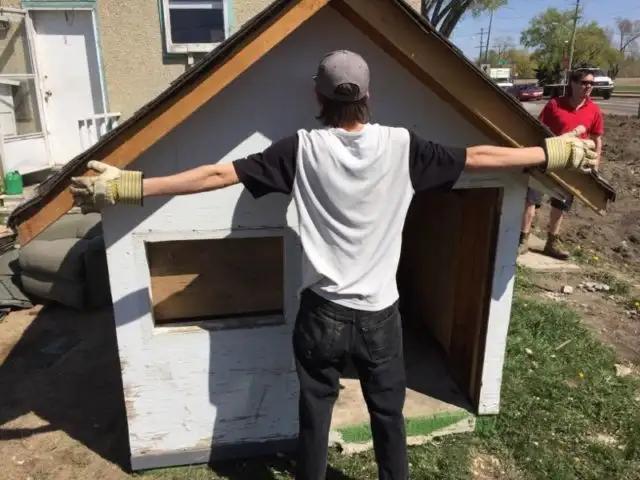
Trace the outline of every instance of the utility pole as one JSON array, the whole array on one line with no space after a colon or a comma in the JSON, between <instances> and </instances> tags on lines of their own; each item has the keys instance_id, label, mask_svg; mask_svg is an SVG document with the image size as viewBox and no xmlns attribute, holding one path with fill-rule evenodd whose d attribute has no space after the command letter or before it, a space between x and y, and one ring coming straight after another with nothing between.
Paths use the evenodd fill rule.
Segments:
<instances>
[{"instance_id":1,"label":"utility pole","mask_svg":"<svg viewBox=\"0 0 640 480\"><path fill-rule=\"evenodd\" d=\"M475 47L480 49L478 60L479 58L479 63L482 63L483 56L484 40L484 28L481 28L480 35L480 45L477 47Z\"/></svg>"},{"instance_id":2,"label":"utility pole","mask_svg":"<svg viewBox=\"0 0 640 480\"><path fill-rule=\"evenodd\" d=\"M576 3L574 17L572 33L570 44L569 64L568 65L569 70L572 70L573 66L573 60L575 41L576 32L579 13L579 8L580 0L576 0Z\"/></svg>"},{"instance_id":3,"label":"utility pole","mask_svg":"<svg viewBox=\"0 0 640 480\"><path fill-rule=\"evenodd\" d=\"M494 11L492 8L490 15L490 20L488 30L486 45L485 52L485 63L487 62L488 58L490 39L491 32L492 26L492 22Z\"/></svg>"},{"instance_id":4,"label":"utility pole","mask_svg":"<svg viewBox=\"0 0 640 480\"><path fill-rule=\"evenodd\" d=\"M566 94L566 86L568 82L568 73L572 70L573 64L573 59L575 42L575 38L577 26L579 12L579 8L580 0L576 0L575 10L574 14L573 23L572 33L570 43L569 61L568 62L565 78L566 78L563 88L563 95Z\"/></svg>"}]
</instances>

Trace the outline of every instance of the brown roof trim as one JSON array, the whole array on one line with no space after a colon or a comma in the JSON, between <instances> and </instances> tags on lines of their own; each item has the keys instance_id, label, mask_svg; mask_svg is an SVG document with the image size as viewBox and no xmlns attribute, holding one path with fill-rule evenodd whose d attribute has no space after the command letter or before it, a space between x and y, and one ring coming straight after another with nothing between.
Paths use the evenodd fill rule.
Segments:
<instances>
[{"instance_id":1,"label":"brown roof trim","mask_svg":"<svg viewBox=\"0 0 640 480\"><path fill-rule=\"evenodd\" d=\"M402 64L415 76L456 109L489 137L498 143L507 146L517 147L541 144L544 138L554 134L526 111L516 99L499 88L456 47L432 27L430 23L403 0L372 1L368 0L335 0L330 4ZM574 195L599 213L604 213L608 202L615 200L615 190L599 175L585 175L581 172L563 171L537 175L538 180L553 184ZM460 62L464 65L465 69L460 69ZM516 114L518 121L513 121Z\"/></svg>"},{"instance_id":2,"label":"brown roof trim","mask_svg":"<svg viewBox=\"0 0 640 480\"><path fill-rule=\"evenodd\" d=\"M312 16L330 0L280 0L275 2L217 48L205 56L197 65L174 81L168 89L143 107L133 116L91 148L74 158L59 172L41 184L38 195L14 211L9 220L9 225L18 231L19 241L24 245L71 208L73 204L71 195L67 188L72 176L92 174L85 169L86 162L90 159L102 160L119 167L125 167L209 100Z\"/></svg>"},{"instance_id":3,"label":"brown roof trim","mask_svg":"<svg viewBox=\"0 0 640 480\"><path fill-rule=\"evenodd\" d=\"M176 80L162 93L139 110L130 118L92 147L73 159L59 172L41 184L37 196L20 206L9 218L9 226L18 230L19 240L24 245L72 207L72 200L67 188L71 176L86 174L86 162L90 159L108 159L108 163L124 167L196 110L319 10L329 3L386 50L398 58L402 64L443 98L499 143L516 146L536 144L551 133L523 109L517 101L494 84L453 45L403 0L277 0ZM543 177L560 185L599 211L603 211L607 201L615 199L615 193L607 183L585 175L563 172ZM473 83L478 90L474 97L468 98L467 82ZM461 75L466 77L464 84L459 83ZM515 113L521 121L513 122ZM461 61L465 68L460 70Z\"/></svg>"}]
</instances>

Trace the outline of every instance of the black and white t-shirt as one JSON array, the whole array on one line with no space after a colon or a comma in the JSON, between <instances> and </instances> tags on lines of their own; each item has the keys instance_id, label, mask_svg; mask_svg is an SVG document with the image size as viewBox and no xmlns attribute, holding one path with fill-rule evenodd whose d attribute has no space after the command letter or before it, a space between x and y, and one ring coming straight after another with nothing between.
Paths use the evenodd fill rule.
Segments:
<instances>
[{"instance_id":1,"label":"black and white t-shirt","mask_svg":"<svg viewBox=\"0 0 640 480\"><path fill-rule=\"evenodd\" d=\"M310 288L328 300L355 309L374 311L386 308L397 300L396 272L400 256L402 229L412 196L417 191L452 188L465 166L466 149L446 147L424 140L406 129L368 124L356 133L337 128L298 131L296 135L280 140L262 152L234 162L235 169L242 184L257 198L270 192L293 193L299 217L301 242L303 247L302 288Z\"/></svg>"}]
</instances>

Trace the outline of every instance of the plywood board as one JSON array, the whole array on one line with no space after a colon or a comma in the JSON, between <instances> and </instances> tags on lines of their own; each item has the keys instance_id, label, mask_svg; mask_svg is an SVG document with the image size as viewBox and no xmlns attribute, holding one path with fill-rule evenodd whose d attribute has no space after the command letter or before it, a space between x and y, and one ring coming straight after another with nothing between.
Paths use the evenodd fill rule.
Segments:
<instances>
[{"instance_id":1,"label":"plywood board","mask_svg":"<svg viewBox=\"0 0 640 480\"><path fill-rule=\"evenodd\" d=\"M281 313L283 306L283 242L281 237L248 238L203 240L187 240L164 242L151 242L146 244L151 278L151 293L155 323L175 322L200 318L211 318L246 315Z\"/></svg>"},{"instance_id":2,"label":"plywood board","mask_svg":"<svg viewBox=\"0 0 640 480\"><path fill-rule=\"evenodd\" d=\"M451 367L458 380L465 386L470 397L477 404L479 385L479 375L482 369L482 359L484 355L486 329L487 325L496 242L498 213L501 203L501 189L488 189L467 190L460 205L462 222L456 236L458 240L455 253L456 269L454 273L455 291L455 305L449 353L451 362Z\"/></svg>"},{"instance_id":3,"label":"plywood board","mask_svg":"<svg viewBox=\"0 0 640 480\"><path fill-rule=\"evenodd\" d=\"M403 248L398 277L403 313L409 317L413 325L422 324L436 338L448 356L454 375L471 399L477 399L479 377L484 353L484 339L490 299L489 294L493 270L493 254L496 242L497 214L500 203L500 188L483 188L448 192L428 192L416 195L409 212L403 235Z\"/></svg>"}]
</instances>

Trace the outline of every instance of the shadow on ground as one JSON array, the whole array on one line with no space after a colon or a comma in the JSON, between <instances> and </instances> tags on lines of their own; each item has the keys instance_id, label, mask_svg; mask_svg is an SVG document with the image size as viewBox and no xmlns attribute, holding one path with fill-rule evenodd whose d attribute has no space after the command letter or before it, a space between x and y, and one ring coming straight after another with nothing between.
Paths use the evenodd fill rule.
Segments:
<instances>
[{"instance_id":1,"label":"shadow on ground","mask_svg":"<svg viewBox=\"0 0 640 480\"><path fill-rule=\"evenodd\" d=\"M21 322L27 326L13 345L1 345L3 361L0 368L0 442L18 439L22 441L42 432L62 431L110 462L119 465L124 471L129 469L128 438L114 325L110 309L91 312L79 312L59 306L50 306L38 311L25 311L13 314L6 319L2 327L4 335ZM38 427L22 426L19 418L32 412L46 424ZM30 322L20 316L35 315Z\"/></svg>"}]
</instances>

